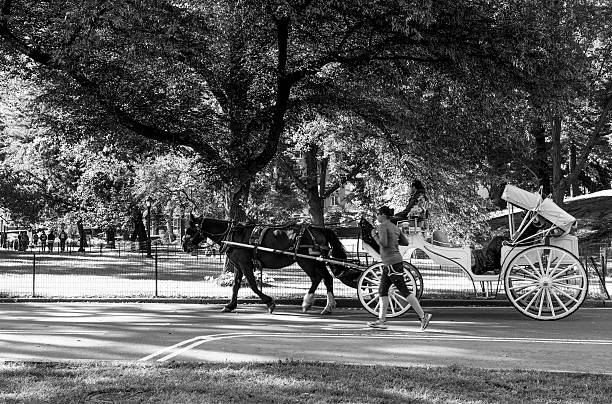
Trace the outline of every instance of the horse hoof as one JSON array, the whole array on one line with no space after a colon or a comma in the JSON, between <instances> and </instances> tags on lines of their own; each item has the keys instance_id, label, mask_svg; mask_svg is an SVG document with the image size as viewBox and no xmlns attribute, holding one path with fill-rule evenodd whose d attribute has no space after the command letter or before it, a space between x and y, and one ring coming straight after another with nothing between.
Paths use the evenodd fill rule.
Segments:
<instances>
[{"instance_id":1,"label":"horse hoof","mask_svg":"<svg viewBox=\"0 0 612 404\"><path fill-rule=\"evenodd\" d=\"M311 305L306 305L302 306L302 312L305 313L313 306Z\"/></svg>"},{"instance_id":2,"label":"horse hoof","mask_svg":"<svg viewBox=\"0 0 612 404\"><path fill-rule=\"evenodd\" d=\"M327 315L332 314L332 311L327 309L325 309L319 314L323 315Z\"/></svg>"},{"instance_id":3,"label":"horse hoof","mask_svg":"<svg viewBox=\"0 0 612 404\"><path fill-rule=\"evenodd\" d=\"M233 312L233 309L226 307L225 307L220 311L223 313L228 313Z\"/></svg>"},{"instance_id":4,"label":"horse hoof","mask_svg":"<svg viewBox=\"0 0 612 404\"><path fill-rule=\"evenodd\" d=\"M272 314L276 306L276 304L274 303L270 303L272 304L268 305L268 310L270 314Z\"/></svg>"}]
</instances>

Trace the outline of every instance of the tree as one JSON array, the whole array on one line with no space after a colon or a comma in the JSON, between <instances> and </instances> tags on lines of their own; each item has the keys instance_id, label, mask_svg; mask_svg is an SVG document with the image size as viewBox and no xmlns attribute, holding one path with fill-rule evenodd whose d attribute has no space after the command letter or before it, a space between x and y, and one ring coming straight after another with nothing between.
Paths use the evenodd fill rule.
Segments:
<instances>
[{"instance_id":1,"label":"tree","mask_svg":"<svg viewBox=\"0 0 612 404\"><path fill-rule=\"evenodd\" d=\"M228 217L240 217L249 186L253 179L276 155L288 112L304 105L300 90L317 83L319 75L331 65L338 64L348 69L385 64L404 66L426 65L459 77L468 73L487 81L498 81L511 87L523 84L547 62L548 32L542 31L539 16L548 11L537 1L515 2L455 1L415 4L411 2L380 1L324 2L301 1L229 2L182 2L179 6L159 0L120 3L88 0L76 3L59 3L20 2L17 8L11 0L3 0L0 18L0 35L3 39L5 52L26 55L42 69L51 69L54 81L76 88L80 94L72 102L78 105L93 103L106 112L106 118L125 130L156 141L189 147L198 154L227 192Z\"/></svg>"}]
</instances>

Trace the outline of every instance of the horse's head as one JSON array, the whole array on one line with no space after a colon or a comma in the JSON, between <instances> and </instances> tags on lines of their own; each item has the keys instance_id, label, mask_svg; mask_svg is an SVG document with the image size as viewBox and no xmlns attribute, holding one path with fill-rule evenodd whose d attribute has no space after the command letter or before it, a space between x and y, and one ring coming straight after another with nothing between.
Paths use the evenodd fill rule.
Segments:
<instances>
[{"instance_id":1,"label":"horse's head","mask_svg":"<svg viewBox=\"0 0 612 404\"><path fill-rule=\"evenodd\" d=\"M203 217L196 217L192 214L190 214L190 217L183 241L183 250L186 252L191 252L196 249L199 244L207 238L201 232Z\"/></svg>"},{"instance_id":2,"label":"horse's head","mask_svg":"<svg viewBox=\"0 0 612 404\"><path fill-rule=\"evenodd\" d=\"M196 217L192 214L190 214L190 218L183 242L183 250L186 252L193 252L198 246L198 245L208 238L219 245L224 237L228 234L231 229L231 223L227 221L204 217L205 216Z\"/></svg>"}]
</instances>

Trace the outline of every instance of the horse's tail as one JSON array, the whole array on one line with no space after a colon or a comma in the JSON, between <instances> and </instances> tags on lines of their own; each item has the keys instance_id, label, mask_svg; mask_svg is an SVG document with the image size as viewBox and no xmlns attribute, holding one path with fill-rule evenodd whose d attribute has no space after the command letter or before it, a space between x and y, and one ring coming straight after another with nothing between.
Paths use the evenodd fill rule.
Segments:
<instances>
[{"instance_id":1,"label":"horse's tail","mask_svg":"<svg viewBox=\"0 0 612 404\"><path fill-rule=\"evenodd\" d=\"M339 264L327 263L328 266L336 278L337 278L344 284L353 288L357 288L359 276L361 275L361 271L349 268L343 265ZM330 247L330 252L331 258L336 258L342 260L347 259L347 251L336 234L332 229L326 228L323 231Z\"/></svg>"}]
</instances>

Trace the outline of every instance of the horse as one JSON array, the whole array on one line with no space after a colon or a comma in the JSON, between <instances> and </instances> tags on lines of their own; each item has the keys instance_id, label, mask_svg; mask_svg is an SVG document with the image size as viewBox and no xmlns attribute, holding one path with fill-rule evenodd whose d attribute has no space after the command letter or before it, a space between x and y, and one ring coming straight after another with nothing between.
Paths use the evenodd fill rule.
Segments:
<instances>
[{"instance_id":1,"label":"horse","mask_svg":"<svg viewBox=\"0 0 612 404\"><path fill-rule=\"evenodd\" d=\"M281 226L264 226L252 224L240 224L226 220L191 215L183 244L183 251L192 252L200 243L208 238L225 250L226 256L234 268L234 280L231 301L223 308L222 312L231 312L236 309L238 292L244 275L253 291L268 308L271 314L276 306L273 299L262 292L257 285L254 273L254 266L276 269L283 268L296 262L311 280L311 285L302 302L302 311L306 312L313 306L317 286L323 279L327 292L327 304L320 314L331 314L336 306L333 290L333 278L327 269L325 262L297 256L261 251L257 251L257 247L265 247L314 257L331 257L342 260L347 258L346 250L333 230L320 226L297 224ZM346 268L339 264L326 263L336 277L347 273ZM228 245L224 245L223 241L228 241L254 245L255 249ZM356 280L345 277L339 277L344 283L356 285Z\"/></svg>"}]
</instances>

